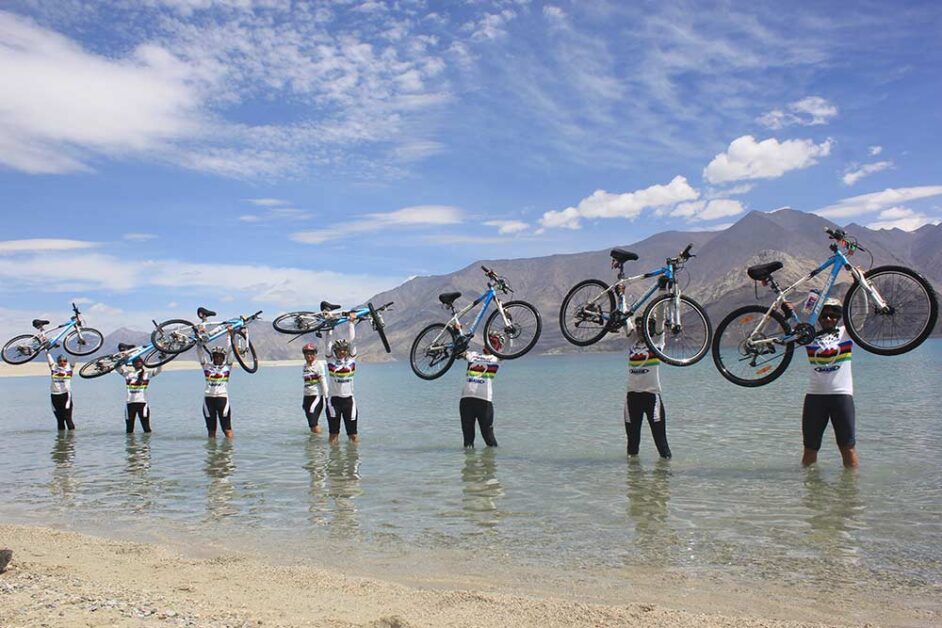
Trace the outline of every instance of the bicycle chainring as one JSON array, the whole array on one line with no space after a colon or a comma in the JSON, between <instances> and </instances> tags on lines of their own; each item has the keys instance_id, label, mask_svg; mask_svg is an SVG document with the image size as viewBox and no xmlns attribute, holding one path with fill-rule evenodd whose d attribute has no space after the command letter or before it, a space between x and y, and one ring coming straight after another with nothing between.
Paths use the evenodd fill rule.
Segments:
<instances>
[{"instance_id":1,"label":"bicycle chainring","mask_svg":"<svg viewBox=\"0 0 942 628\"><path fill-rule=\"evenodd\" d=\"M610 319L606 327L607 332L612 334L619 333L621 329L625 326L626 320L625 314L620 311L616 310L613 311Z\"/></svg>"},{"instance_id":2,"label":"bicycle chainring","mask_svg":"<svg viewBox=\"0 0 942 628\"><path fill-rule=\"evenodd\" d=\"M795 343L803 346L811 343L815 339L816 335L814 327L808 323L799 323L793 331L796 337Z\"/></svg>"}]
</instances>

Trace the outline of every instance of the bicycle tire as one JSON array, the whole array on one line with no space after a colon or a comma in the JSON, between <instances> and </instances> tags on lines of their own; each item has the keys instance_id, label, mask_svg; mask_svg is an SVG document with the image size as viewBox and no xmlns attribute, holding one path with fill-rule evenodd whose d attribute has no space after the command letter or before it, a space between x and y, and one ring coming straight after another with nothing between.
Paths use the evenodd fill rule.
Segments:
<instances>
[{"instance_id":1,"label":"bicycle tire","mask_svg":"<svg viewBox=\"0 0 942 628\"><path fill-rule=\"evenodd\" d=\"M43 349L43 342L38 335L32 334L24 334L11 339L3 346L2 353L2 357L4 361L12 365L17 365L24 364L34 359Z\"/></svg>"},{"instance_id":2,"label":"bicycle tire","mask_svg":"<svg viewBox=\"0 0 942 628\"><path fill-rule=\"evenodd\" d=\"M374 328L379 336L387 354L392 352L385 331L385 324L380 314L374 307L372 303L368 303L369 312L372 319Z\"/></svg>"},{"instance_id":3,"label":"bicycle tire","mask_svg":"<svg viewBox=\"0 0 942 628\"><path fill-rule=\"evenodd\" d=\"M413 342L410 352L410 364L414 373L423 380L433 380L439 378L450 369L456 359L455 350L455 345L457 341L457 333L451 328L442 323L434 323L421 330ZM447 332L448 336L446 341L433 348L432 345L442 332ZM428 359L430 369L424 370L420 368L422 363L419 359L424 360ZM421 344L427 337L427 345L422 348ZM428 352L432 348L432 355Z\"/></svg>"},{"instance_id":4,"label":"bicycle tire","mask_svg":"<svg viewBox=\"0 0 942 628\"><path fill-rule=\"evenodd\" d=\"M123 353L119 353L106 356L102 356L84 364L79 371L80 376L85 379L92 379L103 376L114 371L120 363L124 360L125 356Z\"/></svg>"},{"instance_id":5,"label":"bicycle tire","mask_svg":"<svg viewBox=\"0 0 942 628\"><path fill-rule=\"evenodd\" d=\"M243 329L239 329L232 334L232 350L237 362L249 374L257 372L259 365L256 350L254 346Z\"/></svg>"},{"instance_id":6,"label":"bicycle tire","mask_svg":"<svg viewBox=\"0 0 942 628\"><path fill-rule=\"evenodd\" d=\"M273 320L272 325L275 330L280 333L292 335L298 335L318 331L323 324L324 320L321 312L305 311L297 311L280 315ZM308 323L306 319L314 319L314 323Z\"/></svg>"},{"instance_id":7,"label":"bicycle tire","mask_svg":"<svg viewBox=\"0 0 942 628\"><path fill-rule=\"evenodd\" d=\"M198 336L198 330L192 322L182 319L172 319L160 323L151 335L151 342L157 348L166 353L179 354L188 350L196 344ZM175 325L180 329L172 329ZM186 328L186 332L181 331Z\"/></svg>"},{"instance_id":8,"label":"bicycle tire","mask_svg":"<svg viewBox=\"0 0 942 628\"><path fill-rule=\"evenodd\" d=\"M539 311L532 305L524 301L508 301L502 304L503 310L510 322L510 326L504 325L504 321L500 316L500 309L495 309L488 318L484 327L484 341L492 354L502 359L515 359L521 357L530 351L536 344L541 334L542 328L542 321ZM492 346L490 339L493 334L502 334L504 338L500 351ZM533 327L532 336L528 340L524 334L529 327ZM533 323L528 323L525 318L525 312L532 314ZM514 347L514 342L523 338L520 346ZM512 347L517 350L508 351L507 347Z\"/></svg>"},{"instance_id":9,"label":"bicycle tire","mask_svg":"<svg viewBox=\"0 0 942 628\"><path fill-rule=\"evenodd\" d=\"M706 311L697 301L685 295L679 297L681 302L687 304L702 322L703 326L702 332L698 334L698 330L694 329L690 346L693 350L692 354L686 357L677 357L678 351L673 351L674 345L683 348L684 341L678 337L685 330L664 329L664 350L657 347L650 333L649 319L656 313L658 306L666 301L669 303L674 297L670 294L663 294L652 300L645 309L642 318L643 337L650 350L663 362L670 365L682 367L689 366L697 363L709 352L713 336L712 324ZM681 313L681 324L682 328L690 327L690 322L695 323L697 319L689 320L691 313ZM683 322L687 318L687 323Z\"/></svg>"},{"instance_id":10,"label":"bicycle tire","mask_svg":"<svg viewBox=\"0 0 942 628\"><path fill-rule=\"evenodd\" d=\"M79 329L74 329L68 333L63 340L63 347L66 352L76 356L85 356L93 353L100 349L104 341L103 335L96 329L83 327L81 331L83 337L79 338ZM80 350L69 345L74 342L82 349Z\"/></svg>"},{"instance_id":11,"label":"bicycle tire","mask_svg":"<svg viewBox=\"0 0 942 628\"><path fill-rule=\"evenodd\" d=\"M616 307L615 295L609 290L610 286L598 279L586 279L573 286L564 298L560 308L559 319L561 331L566 340L577 346L588 346L594 344L603 338L609 330L609 322ZM593 331L591 336L579 337L574 332L580 323L586 322L587 314L585 308L593 300L603 301L597 311L591 311L592 322L598 324L598 329ZM587 301L577 305L576 309L572 314L568 311L579 291L593 287L598 288L598 294L590 298L586 297ZM607 300L601 298L601 294L607 294ZM603 309L606 302L608 306L607 312Z\"/></svg>"},{"instance_id":12,"label":"bicycle tire","mask_svg":"<svg viewBox=\"0 0 942 628\"><path fill-rule=\"evenodd\" d=\"M172 354L164 352L155 347L144 354L143 358L145 367L150 368L156 368L168 363L180 355L178 354Z\"/></svg>"},{"instance_id":13,"label":"bicycle tire","mask_svg":"<svg viewBox=\"0 0 942 628\"><path fill-rule=\"evenodd\" d=\"M734 366L741 364L750 356L756 361L760 354L751 352L744 346L747 334L751 334L758 319L768 313L768 309L757 305L750 305L736 309L725 317L717 327L712 344L712 353L715 366L722 376L733 384L746 387L759 387L770 383L782 375L792 360L794 349L794 342L788 342L782 351L777 355L781 357L779 364L772 368L766 366L771 360L761 362L762 368L753 371L758 375L764 376L750 379L738 376L732 372ZM790 334L790 328L784 316L775 310L769 313L780 329L782 335ZM739 321L739 327L729 333L731 337L726 338L727 331L740 317L752 314L753 318ZM756 369L760 364L749 364L749 369ZM735 351L728 351L731 346L736 347ZM765 339L775 335L764 334ZM771 345L773 354L776 349L775 345ZM722 354L727 350L727 358ZM744 329L750 330L744 333Z\"/></svg>"},{"instance_id":14,"label":"bicycle tire","mask_svg":"<svg viewBox=\"0 0 942 628\"><path fill-rule=\"evenodd\" d=\"M867 271L864 275L874 286L893 311L889 314L883 314L868 307L869 295L856 280L847 292L843 303L844 320L849 336L862 348L872 353L886 356L899 355L913 350L925 341L933 331L938 317L938 304L936 294L930 283L918 273L908 268L899 266L882 266ZM900 344L893 346L881 346L873 342L872 335L874 331L880 331L886 329L887 316L892 323L904 322L907 315L911 316L913 332L910 337ZM900 278L906 278L910 288L889 285L894 275L898 283ZM913 308L924 300L924 312ZM907 290L911 291L909 300L905 299ZM894 323L890 331L895 331L899 328ZM877 284L883 284L882 291Z\"/></svg>"}]
</instances>

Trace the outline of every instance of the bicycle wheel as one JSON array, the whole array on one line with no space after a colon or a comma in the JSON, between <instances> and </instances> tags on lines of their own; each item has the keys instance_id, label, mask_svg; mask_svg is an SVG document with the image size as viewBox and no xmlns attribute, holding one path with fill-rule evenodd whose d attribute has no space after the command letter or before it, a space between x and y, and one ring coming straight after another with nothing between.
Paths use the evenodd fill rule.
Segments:
<instances>
[{"instance_id":1,"label":"bicycle wheel","mask_svg":"<svg viewBox=\"0 0 942 628\"><path fill-rule=\"evenodd\" d=\"M769 312L766 308L756 305L740 307L725 317L718 326L712 344L713 360L721 375L734 384L747 387L758 387L774 381L786 370L793 356L794 342L782 343L779 339L790 332L786 319L776 311ZM771 315L759 328L760 322L767 313Z\"/></svg>"},{"instance_id":2,"label":"bicycle wheel","mask_svg":"<svg viewBox=\"0 0 942 628\"><path fill-rule=\"evenodd\" d=\"M690 366L700 361L708 352L712 339L712 325L704 308L696 301L684 295L679 296L679 306L675 306L674 295L664 294L652 300L644 311L642 324L644 339L650 350L665 363L676 366ZM663 337L655 338L650 334L651 318L655 319L655 328L664 327Z\"/></svg>"},{"instance_id":3,"label":"bicycle wheel","mask_svg":"<svg viewBox=\"0 0 942 628\"><path fill-rule=\"evenodd\" d=\"M152 345L166 353L177 354L184 352L194 346L198 337L198 331L192 322L181 319L172 319L159 324L151 336Z\"/></svg>"},{"instance_id":4,"label":"bicycle wheel","mask_svg":"<svg viewBox=\"0 0 942 628\"><path fill-rule=\"evenodd\" d=\"M258 369L259 364L256 351L254 346L243 329L239 329L232 334L232 350L237 361L244 370L249 373L255 373Z\"/></svg>"},{"instance_id":5,"label":"bicycle wheel","mask_svg":"<svg viewBox=\"0 0 942 628\"><path fill-rule=\"evenodd\" d=\"M144 365L148 368L156 368L168 363L177 357L179 355L164 352L155 347L143 355Z\"/></svg>"},{"instance_id":6,"label":"bicycle wheel","mask_svg":"<svg viewBox=\"0 0 942 628\"><path fill-rule=\"evenodd\" d=\"M2 349L2 356L3 360L10 364L15 365L23 364L28 362L35 358L43 348L43 341L36 335L25 334L15 337L7 342Z\"/></svg>"},{"instance_id":7,"label":"bicycle wheel","mask_svg":"<svg viewBox=\"0 0 942 628\"><path fill-rule=\"evenodd\" d=\"M274 319L272 323L274 329L281 333L295 335L316 331L323 325L324 321L323 315L319 312L303 311L292 312L281 315Z\"/></svg>"},{"instance_id":8,"label":"bicycle wheel","mask_svg":"<svg viewBox=\"0 0 942 628\"><path fill-rule=\"evenodd\" d=\"M69 353L78 356L83 356L91 354L101 348L104 340L103 336L98 330L91 328L82 328L81 331L74 329L67 335L63 341L63 348Z\"/></svg>"},{"instance_id":9,"label":"bicycle wheel","mask_svg":"<svg viewBox=\"0 0 942 628\"><path fill-rule=\"evenodd\" d=\"M425 380L433 380L441 376L448 371L456 359L455 350L457 335L453 329L441 323L434 323L423 329L414 340L410 353L410 364L416 375Z\"/></svg>"},{"instance_id":10,"label":"bicycle wheel","mask_svg":"<svg viewBox=\"0 0 942 628\"><path fill-rule=\"evenodd\" d=\"M540 337L542 326L541 316L535 306L523 301L510 301L502 304L503 309L507 322L501 317L500 310L496 309L488 318L484 327L484 341L494 355L502 359L514 359L522 356L532 349ZM502 341L500 351L491 345L490 338L493 334L500 336Z\"/></svg>"},{"instance_id":11,"label":"bicycle wheel","mask_svg":"<svg viewBox=\"0 0 942 628\"><path fill-rule=\"evenodd\" d=\"M368 303L369 312L373 322L373 326L380 338L386 352L391 354L391 350L385 331L385 324L380 313L375 309L372 303Z\"/></svg>"},{"instance_id":12,"label":"bicycle wheel","mask_svg":"<svg viewBox=\"0 0 942 628\"><path fill-rule=\"evenodd\" d=\"M908 268L896 266L883 266L868 271L864 276L889 307L887 312L878 310L871 296L858 281L853 283L844 299L844 319L848 333L854 341L864 349L879 355L899 355L918 347L932 332L938 316L938 304L934 290L926 279Z\"/></svg>"},{"instance_id":13,"label":"bicycle wheel","mask_svg":"<svg viewBox=\"0 0 942 628\"><path fill-rule=\"evenodd\" d=\"M597 342L606 334L613 313L616 307L615 295L604 282L596 279L589 279L576 284L565 297L560 308L559 321L563 336L571 343L577 346L588 346Z\"/></svg>"},{"instance_id":14,"label":"bicycle wheel","mask_svg":"<svg viewBox=\"0 0 942 628\"><path fill-rule=\"evenodd\" d=\"M102 356L84 364L80 369L79 373L82 378L89 379L97 378L112 372L122 361L125 356L120 353L106 356Z\"/></svg>"}]
</instances>

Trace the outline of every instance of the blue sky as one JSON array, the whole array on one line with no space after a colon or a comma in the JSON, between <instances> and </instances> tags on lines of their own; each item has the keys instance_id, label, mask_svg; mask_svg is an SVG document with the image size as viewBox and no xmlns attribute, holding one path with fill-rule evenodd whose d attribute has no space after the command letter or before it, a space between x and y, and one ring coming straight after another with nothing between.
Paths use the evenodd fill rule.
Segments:
<instances>
[{"instance_id":1,"label":"blue sky","mask_svg":"<svg viewBox=\"0 0 942 628\"><path fill-rule=\"evenodd\" d=\"M142 328L150 319L187 315L200 303L228 313L265 309L269 314L308 307L324 299L351 304L414 275L447 273L480 258L520 257L594 249L636 241L660 230L719 229L750 211L788 206L878 228L913 228L942 219L942 107L942 8L936 3L539 2L504 0L293 3L279 0L11 1L0 12L0 199L5 228L0 240L0 332L17 330L35 314L66 315L68 300L80 299L92 321L106 331L123 324Z\"/></svg>"}]
</instances>

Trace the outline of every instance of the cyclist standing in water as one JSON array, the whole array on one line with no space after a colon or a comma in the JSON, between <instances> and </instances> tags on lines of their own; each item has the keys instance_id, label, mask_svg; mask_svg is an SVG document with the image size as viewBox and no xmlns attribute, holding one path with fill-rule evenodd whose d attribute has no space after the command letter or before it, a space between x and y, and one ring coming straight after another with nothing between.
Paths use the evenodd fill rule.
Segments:
<instances>
[{"instance_id":1,"label":"cyclist standing in water","mask_svg":"<svg viewBox=\"0 0 942 628\"><path fill-rule=\"evenodd\" d=\"M354 396L354 379L356 372L356 350L354 345L355 337L356 312L349 312L348 339L332 340L333 329L327 333L326 345L328 380L328 392L327 413L329 432L329 443L336 444L339 440L341 417L346 432L351 442L358 443L358 412Z\"/></svg>"},{"instance_id":2,"label":"cyclist standing in water","mask_svg":"<svg viewBox=\"0 0 942 628\"><path fill-rule=\"evenodd\" d=\"M465 448L473 448L476 433L475 422L479 424L482 437L488 447L498 447L493 428L494 419L493 396L493 380L499 368L499 359L491 353L486 342L482 353L467 350L464 356L467 361L466 379L459 404L459 408ZM502 346L502 339L498 334L492 334L489 338L490 345L500 352Z\"/></svg>"},{"instance_id":3,"label":"cyclist standing in water","mask_svg":"<svg viewBox=\"0 0 942 628\"><path fill-rule=\"evenodd\" d=\"M231 439L233 435L231 424L231 409L228 396L228 384L231 371L232 359L232 328L229 326L226 347L219 346L213 347L208 354L202 343L196 344L204 374L206 385L204 396L203 413L209 438L215 438L218 420L227 439Z\"/></svg>"},{"instance_id":4,"label":"cyclist standing in water","mask_svg":"<svg viewBox=\"0 0 942 628\"><path fill-rule=\"evenodd\" d=\"M825 429L830 419L833 426L837 443L845 467L854 468L858 466L858 459L855 447L855 408L853 398L853 383L851 365L853 343L842 324L842 304L837 298L828 298L822 308L819 319L821 329L813 342L805 347L811 367L808 391L804 400L802 419L802 430L804 446L802 465L808 466L816 462Z\"/></svg>"},{"instance_id":5,"label":"cyclist standing in water","mask_svg":"<svg viewBox=\"0 0 942 628\"><path fill-rule=\"evenodd\" d=\"M149 370L145 368L144 361L141 357L137 357L132 362L131 368L126 364L119 365L115 371L124 378L127 390L126 413L126 433L130 434L134 432L136 418L139 417L142 428L145 433L151 433L150 418L150 408L146 398L146 392L149 386L150 380L161 372L162 366Z\"/></svg>"},{"instance_id":6,"label":"cyclist standing in water","mask_svg":"<svg viewBox=\"0 0 942 628\"><path fill-rule=\"evenodd\" d=\"M310 429L312 433L318 433L322 431L318 423L321 412L328 397L323 364L317 360L317 346L313 343L308 343L302 349L305 362L302 373L304 382L302 406Z\"/></svg>"},{"instance_id":7,"label":"cyclist standing in water","mask_svg":"<svg viewBox=\"0 0 942 628\"><path fill-rule=\"evenodd\" d=\"M75 426L72 419L73 409L71 390L71 382L73 374L73 364L70 364L66 356L62 353L54 360L47 350L46 355L51 374L51 401L57 423L58 431L74 430Z\"/></svg>"},{"instance_id":8,"label":"cyclist standing in water","mask_svg":"<svg viewBox=\"0 0 942 628\"><path fill-rule=\"evenodd\" d=\"M641 426L646 415L658 453L662 459L670 459L672 455L666 438L666 417L662 399L659 372L660 359L652 352L644 341L642 328L643 320L640 316L635 319L635 327L629 339L632 343L629 349L628 385L624 410L624 420L627 437L627 453L629 457L638 455L641 435ZM659 349L664 347L664 329L657 330L657 323L652 316L649 330Z\"/></svg>"}]
</instances>

